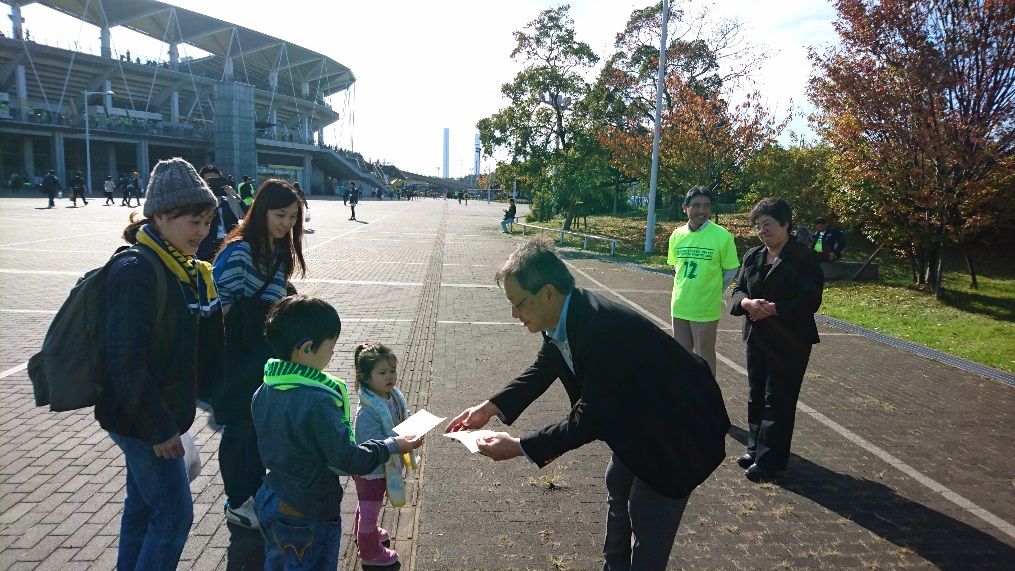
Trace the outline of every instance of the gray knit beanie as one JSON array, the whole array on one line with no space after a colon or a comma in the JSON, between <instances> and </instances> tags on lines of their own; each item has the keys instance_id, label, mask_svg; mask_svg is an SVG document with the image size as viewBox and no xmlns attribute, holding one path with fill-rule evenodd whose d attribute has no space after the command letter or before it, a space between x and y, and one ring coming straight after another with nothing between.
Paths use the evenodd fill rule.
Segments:
<instances>
[{"instance_id":1,"label":"gray knit beanie","mask_svg":"<svg viewBox=\"0 0 1015 571\"><path fill-rule=\"evenodd\" d=\"M196 204L207 204L212 207L218 205L218 200L191 164L180 157L159 161L156 166L152 169L147 188L143 214L147 218L181 207Z\"/></svg>"}]
</instances>

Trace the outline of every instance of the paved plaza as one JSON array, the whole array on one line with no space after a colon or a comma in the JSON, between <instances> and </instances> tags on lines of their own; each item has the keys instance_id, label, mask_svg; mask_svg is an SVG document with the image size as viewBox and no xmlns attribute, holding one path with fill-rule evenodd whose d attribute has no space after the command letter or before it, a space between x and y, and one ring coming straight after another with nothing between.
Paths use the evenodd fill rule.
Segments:
<instances>
[{"instance_id":1,"label":"paved plaza","mask_svg":"<svg viewBox=\"0 0 1015 571\"><path fill-rule=\"evenodd\" d=\"M671 569L1015 569L1015 457L1010 440L1015 428L1015 388L854 334L819 324L822 342L814 348L800 399L789 476L776 484L750 484L734 461L744 448L747 387L739 320L727 315L720 322L718 378L733 423L724 464L692 495L671 558ZM294 282L300 292L326 298L338 308L344 326L329 373L352 379L352 346L361 341L384 341L399 355L400 385L411 407L450 417L487 398L532 362L541 341L510 318L510 306L492 279L496 268L521 241L499 232L503 205L473 199L467 206L444 200L360 202L355 223L341 201L312 198L306 251L310 270L306 279ZM68 199L49 211L41 194L0 197L0 483L0 569L114 569L125 472L122 454L93 419L91 410L55 414L34 406L25 366L76 278L103 263L118 245L130 210L94 199L87 207L70 208ZM434 432L421 450L421 470L408 481L410 503L400 511L386 507L382 516L405 570L599 570L606 506L604 474L610 451L600 442L565 455L541 471L521 459L495 463ZM204 473L192 484L196 516L180 569L225 569L230 536L223 514L224 494L217 461L219 435L202 410L193 429L201 451ZM580 286L627 304L668 328L671 276L606 258L569 250L565 256ZM563 418L569 407L559 383L507 430L516 436ZM359 569L351 534L356 491L349 481L343 503L343 569ZM616 391L625 391L624 379L616 379Z\"/></svg>"}]
</instances>

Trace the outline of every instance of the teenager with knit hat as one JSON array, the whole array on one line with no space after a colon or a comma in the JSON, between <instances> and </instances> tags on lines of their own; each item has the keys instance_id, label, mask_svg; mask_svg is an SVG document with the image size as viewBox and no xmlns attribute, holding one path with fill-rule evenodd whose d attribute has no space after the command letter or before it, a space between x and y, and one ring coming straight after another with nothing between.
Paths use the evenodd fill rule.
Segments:
<instances>
[{"instance_id":1,"label":"teenager with knit hat","mask_svg":"<svg viewBox=\"0 0 1015 571\"><path fill-rule=\"evenodd\" d=\"M220 308L210 265L192 257L208 230L216 199L189 163L179 158L160 161L152 170L142 217L133 212L123 236L128 243L154 251L162 263L155 268L142 256L124 257L110 268L106 284L106 345L104 353L108 373L95 407L95 417L123 452L126 463L126 491L118 547L117 569L169 570L177 567L193 518L193 505L181 438L194 422L197 397L197 357L200 318L213 316ZM168 281L166 302L157 325L157 309L151 301L157 279Z\"/></svg>"}]
</instances>

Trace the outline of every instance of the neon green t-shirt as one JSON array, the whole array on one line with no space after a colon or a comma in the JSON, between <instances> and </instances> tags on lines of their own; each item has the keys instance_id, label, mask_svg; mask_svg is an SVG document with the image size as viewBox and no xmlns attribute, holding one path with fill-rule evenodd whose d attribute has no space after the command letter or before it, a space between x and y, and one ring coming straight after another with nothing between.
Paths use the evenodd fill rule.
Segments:
<instances>
[{"instance_id":1,"label":"neon green t-shirt","mask_svg":"<svg viewBox=\"0 0 1015 571\"><path fill-rule=\"evenodd\" d=\"M722 310L722 289L724 272L740 266L733 237L730 232L710 221L693 233L687 225L675 229L670 237L667 263L675 266L674 285L671 301L673 317L696 322L719 321Z\"/></svg>"}]
</instances>

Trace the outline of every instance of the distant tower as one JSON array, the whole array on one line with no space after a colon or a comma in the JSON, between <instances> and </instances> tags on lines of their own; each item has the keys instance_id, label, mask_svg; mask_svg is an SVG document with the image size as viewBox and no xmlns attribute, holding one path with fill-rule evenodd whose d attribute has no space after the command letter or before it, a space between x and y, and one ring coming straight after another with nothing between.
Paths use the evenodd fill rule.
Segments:
<instances>
[{"instance_id":1,"label":"distant tower","mask_svg":"<svg viewBox=\"0 0 1015 571\"><path fill-rule=\"evenodd\" d=\"M443 154L443 168L444 178L450 178L449 175L449 129L444 127Z\"/></svg>"},{"instance_id":2,"label":"distant tower","mask_svg":"<svg viewBox=\"0 0 1015 571\"><path fill-rule=\"evenodd\" d=\"M475 136L475 144L474 173L477 178L480 174L480 168L481 148L480 135L477 133Z\"/></svg>"}]
</instances>

